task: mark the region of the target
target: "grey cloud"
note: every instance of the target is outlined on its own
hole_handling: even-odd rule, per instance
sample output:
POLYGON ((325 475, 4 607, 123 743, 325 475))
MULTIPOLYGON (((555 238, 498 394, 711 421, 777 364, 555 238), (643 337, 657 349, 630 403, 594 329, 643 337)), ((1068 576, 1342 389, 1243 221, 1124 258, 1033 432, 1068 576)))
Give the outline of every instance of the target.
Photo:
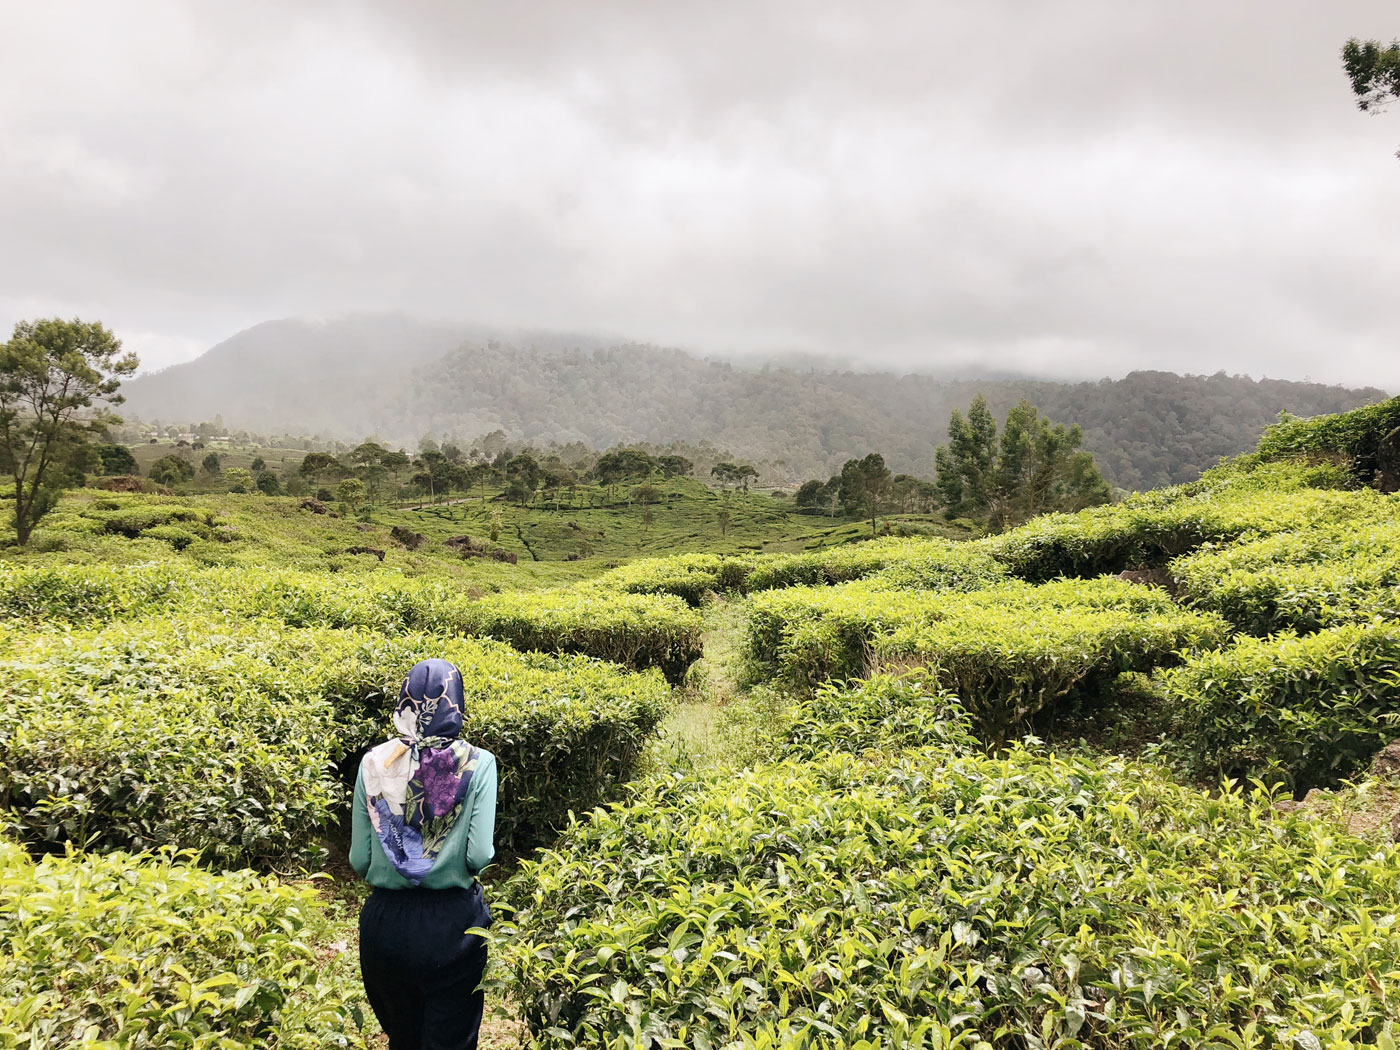
POLYGON ((170 363, 268 316, 381 307, 499 324, 607 331, 724 353, 802 349, 899 367, 934 368, 969 362, 1067 375, 1118 374, 1135 367, 1262 373, 1400 387, 1393 294, 1400 268, 1387 246, 1400 218, 1400 118, 1370 120, 1354 110, 1336 53, 1347 35, 1400 36, 1400 16, 1383 0, 1186 2, 787 2, 462 4, 446 0, 223 4, 146 0, 110 5, 8 3, 0 46, 0 323, 47 311, 103 317, 154 365, 170 363))

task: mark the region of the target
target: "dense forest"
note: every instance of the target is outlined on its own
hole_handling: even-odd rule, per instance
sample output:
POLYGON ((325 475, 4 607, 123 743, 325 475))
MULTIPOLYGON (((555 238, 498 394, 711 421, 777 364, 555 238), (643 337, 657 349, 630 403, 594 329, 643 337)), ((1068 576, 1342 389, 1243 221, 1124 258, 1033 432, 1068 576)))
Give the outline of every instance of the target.
POLYGON ((1381 399, 1384 391, 1224 375, 1188 376, 1150 370, 1095 382, 1068 383, 1025 379, 976 379, 777 367, 752 367, 639 344, 608 345, 588 337, 462 329, 387 316, 275 321, 246 330, 192 362, 128 382, 126 414, 152 422, 223 418, 230 426, 320 434, 349 442, 372 433, 389 442, 413 446, 424 436, 461 442, 500 428, 514 441, 539 445, 580 442, 598 449, 636 442, 709 441, 794 483, 836 472, 847 459, 879 448, 893 471, 929 477, 952 409, 965 409, 979 392, 999 418, 1026 397, 1052 420, 1083 427, 1085 445, 1110 483, 1131 490, 1189 481, 1222 457, 1251 448, 1265 425, 1284 410, 1300 416, 1336 412, 1381 399))

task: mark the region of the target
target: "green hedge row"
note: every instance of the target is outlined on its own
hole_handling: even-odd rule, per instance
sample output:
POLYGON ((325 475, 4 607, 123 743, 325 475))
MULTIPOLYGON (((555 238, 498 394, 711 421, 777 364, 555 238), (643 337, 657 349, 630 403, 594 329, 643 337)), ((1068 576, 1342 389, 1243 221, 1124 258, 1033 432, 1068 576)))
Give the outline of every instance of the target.
POLYGON ((421 658, 440 655, 461 667, 467 690, 466 735, 499 756, 501 772, 498 841, 517 850, 538 843, 572 811, 595 805, 633 775, 643 746, 669 707, 669 691, 656 673, 635 674, 590 659, 522 654, 496 642, 411 635, 385 636, 367 630, 289 629, 263 623, 228 625, 183 619, 139 621, 100 631, 12 637, 0 660, 0 805, 11 812, 21 833, 31 841, 142 849, 166 844, 193 849, 222 866, 282 861, 309 853, 344 811, 347 794, 335 767, 391 732, 388 715, 399 677, 421 658))
POLYGON ((1400 1001, 1400 854, 1340 834, 1324 821, 1278 815, 1266 793, 1208 795, 1180 787, 1150 767, 1086 759, 1061 759, 1013 748, 1001 758, 934 747, 882 762, 845 752, 742 771, 655 780, 632 800, 572 826, 557 847, 526 863, 501 893, 499 947, 539 1046, 872 1050, 875 1046, 979 1049, 994 1046, 1084 1048, 1393 1046, 1400 1035, 1394 1004, 1400 1001))
POLYGON ((738 557, 698 554, 637 560, 605 574, 596 581, 598 586, 627 593, 676 595, 695 607, 711 592, 733 591, 743 593, 801 586, 832 585, 864 578, 880 579, 889 587, 925 587, 978 586, 1005 577, 1005 570, 988 554, 969 545, 937 539, 886 538, 798 553, 738 557))
POLYGON ((1202 550, 1174 561, 1169 568, 1184 597, 1197 607, 1217 611, 1243 631, 1262 636, 1287 629, 1304 633, 1345 623, 1400 617, 1400 521, 1364 519, 1283 533, 1248 542, 1202 550))
POLYGON ((451 584, 389 572, 348 575, 281 570, 213 569, 185 573, 179 565, 160 564, 126 568, 86 566, 0 567, 0 615, 18 619, 81 623, 181 612, 189 616, 268 618, 296 627, 369 628, 387 632, 422 632, 492 636, 525 650, 591 655, 640 670, 655 666, 675 682, 701 654, 702 620, 681 601, 668 595, 619 594, 588 587, 532 592, 507 592, 474 601, 451 584))
POLYGON ((1385 401, 1343 413, 1307 418, 1289 418, 1267 427, 1257 447, 1257 455, 1262 459, 1327 456, 1345 456, 1354 479, 1362 484, 1371 484, 1377 468, 1377 453, 1381 441, 1400 426, 1400 396, 1385 401))
POLYGON ((1129 497, 1121 503, 1070 514, 1046 514, 1006 533, 974 543, 1004 564, 1013 575, 1036 583, 1062 576, 1090 577, 1133 569, 1157 568, 1208 543, 1222 543, 1331 522, 1394 517, 1394 510, 1379 493, 1370 490, 1351 492, 1306 487, 1307 474, 1289 464, 1260 471, 1254 480, 1227 473, 1216 483, 1206 482, 1129 497))
POLYGON ((1001 742, 1028 718, 1073 696, 1093 695, 1125 671, 1147 671, 1179 662, 1181 652, 1221 644, 1230 632, 1220 617, 1179 608, 1164 592, 1109 579, 1090 581, 1064 581, 1039 586, 1009 584, 970 593, 945 602, 926 619, 912 621, 873 641, 876 667, 924 666, 933 680, 958 697, 984 737, 1001 742))
POLYGON ((1175 749, 1186 755, 1198 771, 1218 777, 1261 778, 1283 783, 1300 793, 1315 785, 1331 785, 1358 772, 1384 744, 1400 735, 1400 624, 1348 624, 1301 637, 1286 632, 1267 639, 1244 638, 1227 647, 1196 654, 1184 666, 1164 674, 1164 685, 1173 710, 1175 749))
POLYGON ((753 597, 746 643, 748 656, 763 669, 802 690, 826 679, 860 678, 879 667, 922 666, 938 684, 959 696, 984 733, 999 738, 1030 715, 1077 692, 1090 691, 1122 671, 1147 669, 1175 661, 1178 650, 1218 644, 1229 632, 1219 616, 1181 609, 1162 591, 1106 578, 1091 581, 1069 580, 1035 586, 1015 580, 964 593, 883 590, 868 581, 831 588, 796 588, 753 597))
POLYGON ((193 1050, 318 1050, 325 1047, 360 1047, 358 1008, 347 1000, 319 947, 326 928, 314 890, 283 886, 247 871, 215 874, 173 855, 60 856, 34 862, 18 847, 0 842, 0 1047, 30 1050, 64 1047, 137 1048, 184 1047, 193 1050))

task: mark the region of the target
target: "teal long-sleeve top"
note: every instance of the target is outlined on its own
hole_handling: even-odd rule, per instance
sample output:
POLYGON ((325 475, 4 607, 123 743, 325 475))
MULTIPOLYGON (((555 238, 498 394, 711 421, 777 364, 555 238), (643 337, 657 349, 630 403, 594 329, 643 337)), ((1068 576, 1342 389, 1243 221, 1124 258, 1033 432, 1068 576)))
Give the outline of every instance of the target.
MULTIPOLYGON (((478 747, 479 761, 454 825, 448 835, 432 869, 419 885, 429 889, 470 888, 475 881, 476 874, 494 859, 494 830, 497 795, 497 763, 493 754, 478 747)), ((386 889, 409 889, 412 885, 397 871, 386 855, 368 815, 362 768, 354 790, 350 862, 354 870, 373 886, 386 889)))

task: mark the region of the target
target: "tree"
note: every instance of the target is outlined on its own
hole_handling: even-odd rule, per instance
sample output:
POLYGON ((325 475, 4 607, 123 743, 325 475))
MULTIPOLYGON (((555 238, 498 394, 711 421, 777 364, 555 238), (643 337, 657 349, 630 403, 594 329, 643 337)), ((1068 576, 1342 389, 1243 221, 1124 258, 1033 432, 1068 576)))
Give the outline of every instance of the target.
POLYGON ((824 484, 821 480, 813 479, 804 483, 798 490, 794 498, 794 505, 801 510, 814 510, 820 508, 824 484))
POLYGON ((221 472, 221 466, 220 459, 217 453, 211 452, 204 457, 201 464, 204 471, 212 478, 217 477, 221 472))
POLYGON ((102 464, 101 473, 108 476, 117 475, 132 475, 138 473, 138 465, 133 454, 127 446, 118 444, 104 444, 97 450, 102 464))
MULTIPOLYGON (((334 480, 344 476, 345 469, 335 456, 321 452, 307 453, 298 469, 298 473, 313 484, 323 483, 327 479, 334 480)), ((253 463, 250 468, 255 476, 266 469, 260 456, 253 463)))
POLYGON ((266 470, 267 466, 263 457, 260 455, 254 458, 251 463, 249 468, 255 475, 266 470))
POLYGON ((935 455, 936 481, 940 497, 952 517, 966 516, 971 508, 984 508, 988 498, 987 491, 996 456, 997 425, 984 396, 978 393, 971 406, 966 421, 956 409, 951 414, 948 427, 949 444, 938 449, 935 455))
POLYGON ((281 491, 280 483, 276 474, 269 470, 264 470, 256 475, 255 483, 257 490, 265 495, 272 496, 280 495, 281 491))
POLYGON ((1386 45, 1377 40, 1362 40, 1351 37, 1342 48, 1343 67, 1349 79, 1360 110, 1369 113, 1379 113, 1400 96, 1400 39, 1386 45))
POLYGON ((224 475, 225 480, 230 486, 230 492, 237 493, 249 493, 254 489, 255 483, 251 472, 245 468, 230 468, 224 475))
POLYGON ((891 474, 880 453, 870 453, 860 460, 851 459, 844 464, 841 475, 840 500, 848 515, 869 518, 872 528, 872 536, 878 532, 878 515, 884 509, 890 485, 891 474))
POLYGON ((677 476, 683 476, 691 474, 694 469, 694 464, 691 460, 679 455, 665 455, 658 458, 657 463, 664 477, 668 480, 677 476))
POLYGON ((506 498, 523 505, 532 501, 541 481, 542 471, 534 457, 528 452, 522 452, 510 460, 506 466, 506 498))
POLYGON ((148 472, 148 476, 158 484, 172 487, 194 479, 195 469, 192 463, 181 456, 172 454, 163 457, 154 462, 148 472))
POLYGON ((1079 450, 1084 436, 1078 426, 1053 425, 1025 398, 1009 411, 998 442, 996 426, 979 395, 965 424, 955 410, 949 423, 950 444, 939 448, 936 458, 938 470, 937 489, 950 515, 983 519, 993 531, 1001 531, 1041 513, 1059 510, 1076 510, 1108 501, 1110 493, 1090 454, 1079 450))
POLYGON ((364 482, 356 478, 348 478, 339 482, 335 491, 337 499, 343 504, 347 511, 352 511, 360 506, 365 500, 367 488, 364 482))
POLYGON ((121 354, 121 342, 99 323, 54 318, 16 324, 10 340, 0 346, 0 466, 12 480, 13 521, 18 545, 26 546, 37 522, 54 507, 63 488, 81 483, 85 470, 100 461, 93 443, 121 420, 106 410, 124 400, 117 392, 122 378, 133 373, 139 362, 134 354, 121 354))

